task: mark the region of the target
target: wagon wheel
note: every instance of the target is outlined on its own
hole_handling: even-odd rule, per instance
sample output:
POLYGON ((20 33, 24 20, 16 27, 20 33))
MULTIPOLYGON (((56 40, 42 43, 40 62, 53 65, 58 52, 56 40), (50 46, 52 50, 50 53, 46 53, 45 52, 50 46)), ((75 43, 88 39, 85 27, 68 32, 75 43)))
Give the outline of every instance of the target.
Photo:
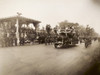
POLYGON ((85 42, 85 48, 89 47, 88 46, 87 42, 86 44, 85 42))
POLYGON ((62 46, 62 44, 54 44, 54 47, 57 48, 61 48, 62 46))
POLYGON ((54 47, 57 48, 57 46, 58 45, 54 44, 54 47))

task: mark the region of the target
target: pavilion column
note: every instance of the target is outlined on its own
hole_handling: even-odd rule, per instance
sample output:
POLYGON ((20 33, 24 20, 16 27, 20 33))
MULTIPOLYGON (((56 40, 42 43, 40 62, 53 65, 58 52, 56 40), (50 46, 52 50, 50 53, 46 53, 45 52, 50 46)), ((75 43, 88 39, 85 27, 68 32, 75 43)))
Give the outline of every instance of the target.
POLYGON ((20 42, 19 31, 19 21, 17 17, 16 22, 16 36, 17 40, 17 44, 18 46, 20 42))
POLYGON ((35 28, 35 32, 37 33, 39 27, 38 23, 35 23, 33 24, 35 28))

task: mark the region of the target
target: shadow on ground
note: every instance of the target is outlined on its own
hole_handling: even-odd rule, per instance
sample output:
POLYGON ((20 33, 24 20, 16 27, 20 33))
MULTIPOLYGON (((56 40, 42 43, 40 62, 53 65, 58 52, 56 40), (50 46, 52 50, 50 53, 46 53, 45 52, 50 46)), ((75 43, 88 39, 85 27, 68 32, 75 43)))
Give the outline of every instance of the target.
POLYGON ((61 50, 69 49, 79 46, 77 45, 68 45, 70 46, 65 47, 67 46, 64 47, 64 46, 56 49, 61 50))

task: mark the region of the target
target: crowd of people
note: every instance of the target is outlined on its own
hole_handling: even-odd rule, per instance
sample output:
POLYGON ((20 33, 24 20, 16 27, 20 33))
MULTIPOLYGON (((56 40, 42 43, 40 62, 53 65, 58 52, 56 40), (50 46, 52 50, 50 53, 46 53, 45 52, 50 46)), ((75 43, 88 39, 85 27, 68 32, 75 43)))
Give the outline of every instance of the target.
MULTIPOLYGON (((54 28, 52 30, 48 24, 46 27, 46 30, 43 30, 39 32, 37 32, 33 29, 21 29, 20 32, 19 45, 32 44, 36 43, 41 44, 49 45, 50 44, 54 44, 58 37, 61 37, 59 36, 59 32, 60 32, 64 31, 62 30, 64 29, 60 29, 60 31, 56 27, 54 28)), ((0 46, 3 47, 17 46, 18 44, 17 45, 16 31, 12 30, 8 32, 4 31, 5 30, 0 29, 1 33, 0 36, 1 34, 0 41, 0 46)), ((72 26, 69 27, 65 27, 67 28, 65 29, 64 30, 67 34, 69 37, 70 37, 74 36, 75 32, 77 35, 78 37, 78 41, 79 39, 81 43, 82 41, 83 40, 87 38, 81 37, 80 39, 78 32, 77 34, 74 27, 72 26)), ((87 34, 88 35, 90 35, 90 32, 87 31, 89 31, 89 27, 86 28, 87 34)), ((97 40, 97 37, 95 37, 94 40, 97 40)))

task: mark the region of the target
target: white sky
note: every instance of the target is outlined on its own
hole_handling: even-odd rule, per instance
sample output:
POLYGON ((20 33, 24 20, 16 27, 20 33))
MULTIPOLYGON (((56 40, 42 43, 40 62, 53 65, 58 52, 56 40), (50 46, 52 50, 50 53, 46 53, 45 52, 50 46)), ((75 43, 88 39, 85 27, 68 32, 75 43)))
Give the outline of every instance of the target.
POLYGON ((56 25, 58 25, 58 23, 62 21, 67 20, 70 22, 74 22, 74 23, 78 22, 79 24, 87 26, 85 25, 89 24, 92 27, 99 33, 100 33, 99 24, 100 26, 100 5, 96 5, 92 0, 0 0, 0 18, 4 17, 15 16, 17 12, 23 13, 22 14, 22 16, 34 19, 41 21, 40 25, 41 27, 46 25, 47 24, 51 24, 52 28, 53 27, 56 25))

